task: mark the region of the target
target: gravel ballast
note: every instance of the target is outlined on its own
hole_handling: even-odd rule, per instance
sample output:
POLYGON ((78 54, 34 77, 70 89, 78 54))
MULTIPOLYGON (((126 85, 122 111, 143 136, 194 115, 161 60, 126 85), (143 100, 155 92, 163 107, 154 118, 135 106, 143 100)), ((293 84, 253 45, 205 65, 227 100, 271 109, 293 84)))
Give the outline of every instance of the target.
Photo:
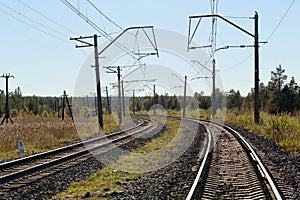
MULTIPOLYGON (((185 151, 183 155, 166 167, 146 173, 143 177, 131 182, 127 182, 121 185, 122 189, 120 193, 114 193, 109 196, 104 196, 100 194, 91 197, 100 199, 104 197, 115 199, 122 199, 126 200, 133 199, 185 199, 195 176, 201 159, 199 159, 199 152, 204 145, 204 139, 203 128, 200 128, 189 148, 185 151)), ((282 150, 276 145, 263 138, 238 127, 232 127, 243 135, 252 145, 273 175, 286 199, 300 199, 300 156, 293 156, 289 153, 282 150)), ((0 199, 50 199, 56 194, 68 188, 74 182, 88 179, 92 175, 97 171, 102 169, 105 166, 95 158, 91 157, 75 166, 53 173, 30 184, 10 191, 0 197, 0 199)), ((140 139, 123 146, 124 149, 131 150, 143 146, 152 139, 140 139)))
POLYGON ((204 145, 204 131, 203 127, 199 127, 199 130, 195 137, 193 141, 185 153, 174 162, 170 165, 161 169, 151 172, 137 180, 136 181, 127 183, 123 185, 123 191, 120 193, 113 196, 112 195, 113 199, 120 199, 124 200, 141 199, 185 199, 196 176, 200 161, 199 156, 198 156, 201 149, 204 145))
POLYGON ((247 130, 232 126, 233 128, 239 132, 244 137, 249 141, 264 163, 270 171, 279 187, 283 195, 287 199, 300 199, 300 156, 292 156, 290 152, 285 151, 275 144, 262 137, 249 132, 247 130))

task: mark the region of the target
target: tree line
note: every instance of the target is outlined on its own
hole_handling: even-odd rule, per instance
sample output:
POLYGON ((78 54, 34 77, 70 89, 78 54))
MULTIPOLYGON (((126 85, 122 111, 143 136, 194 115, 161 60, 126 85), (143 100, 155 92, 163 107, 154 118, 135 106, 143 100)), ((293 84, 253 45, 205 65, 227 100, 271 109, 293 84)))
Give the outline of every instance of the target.
MULTIPOLYGON (((271 72, 270 80, 267 84, 261 83, 259 88, 260 104, 260 109, 268 113, 273 114, 288 113, 292 113, 300 109, 300 88, 293 76, 288 82, 288 77, 285 73, 285 70, 280 64, 275 70, 271 72)), ((230 90, 227 94, 227 108, 236 108, 240 110, 249 110, 253 109, 254 105, 254 91, 252 88, 246 97, 241 97, 239 90, 230 90)))
MULTIPOLYGON (((19 114, 23 113, 35 115, 41 115, 47 113, 46 115, 53 114, 58 111, 58 99, 55 97, 41 97, 33 95, 34 96, 22 96, 22 93, 20 87, 17 87, 16 89, 8 94, 9 98, 8 104, 9 102, 10 115, 13 117, 19 114)), ((5 100, 6 95, 4 91, 0 89, 0 116, 4 115, 5 113, 5 104, 6 98, 5 100)))
MULTIPOLYGON (((260 95, 260 109, 271 114, 292 113, 300 109, 300 88, 293 76, 289 81, 284 68, 280 65, 273 71, 271 71, 271 76, 268 84, 260 83, 259 93, 260 95)), ((61 97, 39 97, 34 95, 32 96, 23 96, 20 87, 9 93, 9 107, 11 111, 11 115, 16 115, 19 113, 29 113, 33 115, 54 115, 62 108, 62 101, 61 97)), ((150 110, 153 104, 159 104, 166 109, 174 110, 178 111, 182 109, 183 105, 183 96, 170 95, 166 94, 156 94, 155 99, 151 96, 135 97, 133 103, 132 98, 127 97, 129 104, 129 110, 139 111, 144 110, 150 110)), ((226 107, 229 109, 236 109, 240 111, 249 111, 253 109, 254 105, 254 91, 252 88, 246 97, 241 96, 240 91, 232 89, 226 93, 217 88, 215 95, 215 105, 217 109, 226 107)), ((199 108, 204 109, 211 109, 211 95, 205 95, 204 92, 196 92, 193 97, 187 97, 186 104, 186 108, 189 110, 195 110, 199 108)), ((80 97, 79 100, 83 106, 90 108, 90 110, 95 110, 95 104, 94 97, 90 97, 80 97)), ((1 117, 5 112, 5 92, 0 89, 0 111, 1 117)), ((103 109, 108 111, 108 107, 106 98, 103 98, 103 109)), ((72 102, 72 98, 70 96, 68 101, 72 102)))

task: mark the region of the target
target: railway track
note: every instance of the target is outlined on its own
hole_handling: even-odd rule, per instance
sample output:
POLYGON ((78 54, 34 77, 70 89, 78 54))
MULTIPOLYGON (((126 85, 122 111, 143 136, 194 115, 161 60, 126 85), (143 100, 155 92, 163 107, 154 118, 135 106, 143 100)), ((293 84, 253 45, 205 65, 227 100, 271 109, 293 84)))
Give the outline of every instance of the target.
POLYGON ((215 122, 201 121, 200 123, 206 127, 208 138, 205 155, 200 165, 199 170, 192 186, 185 200, 196 199, 283 199, 281 193, 274 182, 271 175, 251 146, 239 133, 227 126, 219 124, 215 122))
POLYGON ((146 134, 152 133, 159 129, 160 124, 147 119, 139 120, 137 125, 128 129, 112 133, 108 135, 88 140, 74 144, 65 147, 42 153, 0 164, 0 196, 9 190, 23 186, 35 181, 40 178, 47 176, 57 171, 77 164, 87 159, 92 156, 91 153, 95 153, 99 154, 104 153, 118 146, 132 141, 146 134))

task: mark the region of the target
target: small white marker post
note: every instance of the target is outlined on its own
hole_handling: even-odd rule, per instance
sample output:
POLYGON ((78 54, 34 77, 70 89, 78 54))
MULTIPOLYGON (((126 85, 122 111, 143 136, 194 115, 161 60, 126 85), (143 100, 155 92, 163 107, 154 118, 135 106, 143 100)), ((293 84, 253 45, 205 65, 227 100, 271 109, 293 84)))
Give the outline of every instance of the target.
POLYGON ((24 153, 25 151, 24 147, 24 143, 23 140, 18 140, 18 153, 24 153))

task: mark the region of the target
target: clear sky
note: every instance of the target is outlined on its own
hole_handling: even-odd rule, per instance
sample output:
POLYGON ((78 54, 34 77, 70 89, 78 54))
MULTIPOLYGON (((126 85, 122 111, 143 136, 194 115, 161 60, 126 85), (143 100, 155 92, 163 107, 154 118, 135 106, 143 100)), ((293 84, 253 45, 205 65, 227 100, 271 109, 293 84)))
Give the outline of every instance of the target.
MULTIPOLYGON (((10 90, 20 86, 24 95, 57 96, 61 95, 63 90, 67 90, 68 94, 73 94, 76 79, 82 65, 88 56, 93 52, 93 48, 76 49, 74 40, 70 42, 69 38, 99 33, 84 21, 59 0, 0 0, 0 22, 1 30, 0 45, 0 73, 10 73, 16 77, 10 80, 10 90)), ((218 14, 223 16, 240 17, 253 17, 256 10, 259 15, 259 25, 260 41, 267 41, 267 44, 261 44, 260 53, 260 80, 266 84, 270 79, 270 72, 280 64, 286 69, 286 73, 289 77, 294 76, 297 82, 300 83, 300 70, 298 63, 300 40, 299 12, 300 6, 300 1, 294 1, 286 16, 285 13, 294 0, 276 0, 272 1, 250 0, 243 1, 231 0, 218 0, 218 14)), ((100 0, 90 0, 107 16, 123 28, 140 25, 152 25, 157 28, 171 30, 187 36, 188 28, 188 17, 192 15, 211 14, 210 0, 166 0, 162 1, 154 0, 112 0, 108 1, 100 0)), ((232 88, 241 91, 242 95, 246 95, 254 85, 253 59, 253 48, 235 48, 217 51, 215 55, 219 75, 222 80, 224 90, 228 91, 232 88)), ((217 47, 229 45, 253 44, 253 39, 218 19, 217 38, 217 47)), ((85 0, 68 0, 72 5, 86 15, 102 29, 109 33, 118 32, 121 30, 111 23, 101 15, 85 0)), ((210 30, 209 23, 204 20, 195 39, 200 44, 207 43, 210 30)), ((254 32, 254 20, 247 18, 227 18, 250 32, 254 32)), ((0 83, 0 88, 4 90, 4 78, 0 83)), ((100 38, 99 43, 106 42, 105 38, 100 38)))

